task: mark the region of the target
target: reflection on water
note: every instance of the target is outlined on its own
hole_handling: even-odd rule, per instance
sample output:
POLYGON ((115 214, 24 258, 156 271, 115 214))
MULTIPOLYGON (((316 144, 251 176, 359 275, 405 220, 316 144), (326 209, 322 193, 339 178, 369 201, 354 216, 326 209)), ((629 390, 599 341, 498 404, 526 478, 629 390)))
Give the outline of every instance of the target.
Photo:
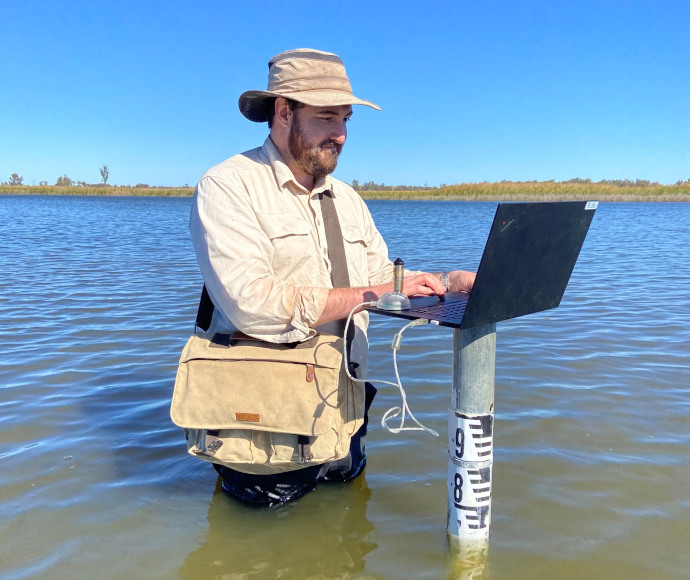
MULTIPOLYGON (((690 389, 687 370, 690 350, 690 261, 687 257, 690 204, 601 204, 560 308, 498 325, 491 550, 479 557, 451 551, 445 534, 447 440, 413 432, 393 436, 379 427, 383 412, 400 401, 393 389, 381 389, 373 406, 368 443, 369 464, 363 477, 347 485, 324 485, 293 505, 273 510, 249 509, 218 492, 214 469, 187 456, 180 431, 169 422, 168 407, 178 356, 191 329, 201 284, 187 230, 190 199, 0 197, 0 490, 0 578, 100 579, 241 578, 524 580, 530 579, 676 580, 690 577, 690 495, 690 389)), ((409 267, 440 270, 456 266, 476 269, 495 208, 493 203, 376 202, 369 205, 394 257, 401 256, 409 267)), ((418 327, 407 330, 398 360, 412 410, 421 422, 444 434, 449 401, 452 334, 447 328, 418 327)), ((372 377, 391 379, 391 336, 402 324, 379 316, 370 326, 372 377)))
POLYGON ((371 494, 364 476, 348 485, 322 485, 321 493, 308 496, 299 503, 270 509, 259 509, 245 506, 227 497, 218 486, 211 500, 208 512, 208 530, 198 547, 188 555, 180 570, 181 579, 220 578, 230 580, 273 577, 278 578, 302 578, 306 580, 345 578, 362 578, 366 555, 376 548, 376 544, 367 539, 374 526, 366 517, 366 506, 371 494))
POLYGON ((488 561, 489 545, 488 541, 481 541, 467 541, 462 544, 451 545, 451 549, 449 557, 451 570, 448 580, 483 580, 490 577, 487 566, 488 561))

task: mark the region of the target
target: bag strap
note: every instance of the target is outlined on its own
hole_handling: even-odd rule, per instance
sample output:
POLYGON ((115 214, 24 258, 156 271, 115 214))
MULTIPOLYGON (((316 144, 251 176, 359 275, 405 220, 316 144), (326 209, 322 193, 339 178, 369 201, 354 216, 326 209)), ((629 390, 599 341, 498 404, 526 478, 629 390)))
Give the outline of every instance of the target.
MULTIPOLYGON (((331 265, 331 279, 334 288, 351 287, 345 252, 342 231, 333 199, 332 191, 328 190, 319 194, 328 248, 328 254, 331 265)), ((205 285, 202 289, 195 325, 195 329, 209 330, 215 306, 211 300, 205 285)), ((348 348, 354 336, 354 329, 351 325, 347 336, 348 348)), ((339 334, 344 331, 346 320, 342 318, 339 322, 339 334)))
POLYGON ((342 232, 339 220, 332 195, 332 191, 328 190, 319 194, 320 199, 328 252, 329 259, 331 263, 331 279, 334 288, 345 288, 351 286, 345 252, 342 232))
MULTIPOLYGON (((345 251, 342 231, 333 198, 333 194, 330 189, 319 194, 321 205, 329 257, 331 264, 331 279, 334 288, 347 288, 351 286, 345 251)), ((348 329, 346 340, 347 360, 351 361, 351 347, 355 334, 355 325, 351 324, 348 329)), ((343 336, 346 325, 347 319, 339 319, 337 323, 339 336, 343 336)), ((357 363, 350 362, 350 374, 357 376, 357 363)))

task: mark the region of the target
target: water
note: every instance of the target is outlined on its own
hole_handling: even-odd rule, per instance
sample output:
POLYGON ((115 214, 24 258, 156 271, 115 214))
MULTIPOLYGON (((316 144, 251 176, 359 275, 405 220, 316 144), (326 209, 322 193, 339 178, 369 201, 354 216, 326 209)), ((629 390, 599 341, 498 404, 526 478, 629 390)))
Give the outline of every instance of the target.
MULTIPOLYGON (((407 330, 400 357, 401 371, 415 415, 443 436, 386 433, 378 423, 383 412, 399 402, 395 392, 382 388, 372 410, 368 468, 363 477, 348 485, 323 485, 294 505, 272 510, 250 509, 221 494, 212 467, 187 457, 180 431, 169 421, 168 408, 178 355, 191 329, 201 283, 187 231, 190 199, 134 198, 0 197, 0 578, 203 579, 468 579, 474 572, 449 552, 446 539, 446 417, 449 400, 452 333, 448 329, 425 327, 407 330)), ((492 527, 489 553, 475 579, 690 579, 690 429, 688 253, 690 204, 600 204, 561 308, 498 325, 492 527)), ((494 203, 374 202, 369 205, 394 257, 403 257, 409 267, 437 270, 453 267, 476 268, 495 208, 494 203)), ((391 379, 390 336, 402 323, 390 318, 373 319, 371 376, 391 379)))

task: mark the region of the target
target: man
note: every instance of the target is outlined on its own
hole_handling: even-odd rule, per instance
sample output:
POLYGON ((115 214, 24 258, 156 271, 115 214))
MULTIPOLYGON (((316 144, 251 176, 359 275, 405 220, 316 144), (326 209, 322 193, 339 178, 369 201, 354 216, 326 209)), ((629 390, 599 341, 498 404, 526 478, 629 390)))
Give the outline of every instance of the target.
MULTIPOLYGON (((237 155, 207 171, 197 185, 190 223, 192 238, 207 291, 215 307, 208 333, 239 331, 274 344, 305 341, 319 331, 341 334, 343 320, 358 305, 392 290, 393 269, 386 246, 361 198, 351 187, 329 176, 335 169, 347 135, 347 124, 352 115, 352 105, 364 105, 380 110, 377 105, 354 96, 341 59, 333 54, 305 48, 281 53, 269 61, 268 91, 246 91, 239 99, 240 112, 252 122, 269 122, 270 134, 262 147, 237 155), (332 198, 340 225, 350 287, 335 287, 321 202, 323 194, 332 198)), ((366 432, 366 416, 364 425, 352 439, 350 457, 332 464, 311 466, 281 474, 250 475, 217 465, 226 492, 253 503, 273 504, 291 500, 314 488, 317 480, 349 480, 360 473, 365 463, 362 439, 366 432)), ((408 295, 442 294, 447 290, 470 290, 475 277, 471 272, 455 271, 443 274, 407 273, 402 290, 408 295)), ((367 312, 358 312, 354 317, 355 332, 351 344, 351 358, 365 374, 367 361, 367 312)), ((366 410, 376 390, 368 388, 366 410)))

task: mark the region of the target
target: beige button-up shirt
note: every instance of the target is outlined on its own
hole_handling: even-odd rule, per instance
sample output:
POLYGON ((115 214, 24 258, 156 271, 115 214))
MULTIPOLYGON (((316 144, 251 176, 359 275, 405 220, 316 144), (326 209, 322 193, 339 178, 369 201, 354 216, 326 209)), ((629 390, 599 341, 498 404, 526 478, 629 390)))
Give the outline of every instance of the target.
MULTIPOLYGON (((307 340, 316 332, 313 326, 323 311, 331 284, 331 269, 319 198, 319 192, 331 190, 341 226, 351 287, 368 287, 392 281, 393 269, 384 241, 376 228, 366 205, 350 186, 329 176, 319 181, 311 192, 299 185, 269 136, 262 147, 234 156, 207 171, 197 185, 190 220, 192 238, 203 278, 215 308, 209 333, 239 331, 267 341, 281 343, 307 340)), ((351 356, 366 370, 368 313, 360 312, 352 319, 356 327, 351 356)), ((315 329, 335 333, 338 323, 328 323, 315 329)))

